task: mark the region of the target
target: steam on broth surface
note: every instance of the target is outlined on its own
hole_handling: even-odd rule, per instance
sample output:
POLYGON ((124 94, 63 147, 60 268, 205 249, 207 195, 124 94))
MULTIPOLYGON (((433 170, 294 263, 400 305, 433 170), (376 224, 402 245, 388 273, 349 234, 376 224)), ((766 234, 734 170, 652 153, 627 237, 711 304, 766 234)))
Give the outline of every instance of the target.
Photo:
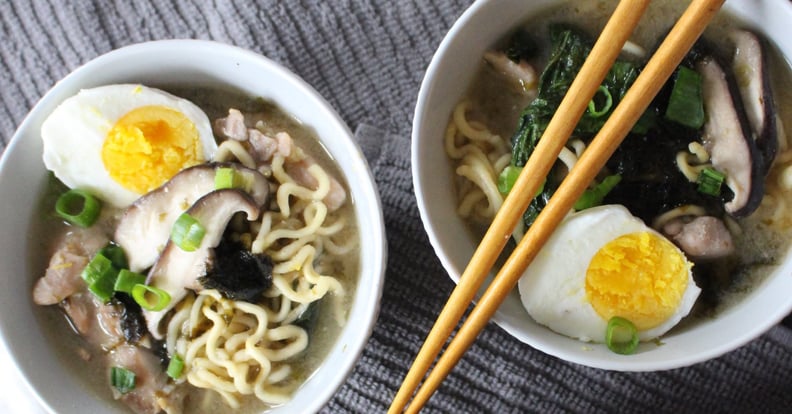
MULTIPOLYGON (((179 412, 260 412, 288 401, 291 395, 321 364, 345 323, 359 270, 358 235, 353 208, 340 172, 313 132, 273 103, 225 90, 171 87, 175 102, 192 102, 211 123, 212 143, 202 142, 207 157, 191 163, 126 207, 103 199, 101 216, 88 228, 66 223, 51 213, 59 196, 68 190, 69 170, 57 166, 41 203, 41 219, 34 222, 31 260, 43 276, 32 289, 35 302, 42 305, 37 315, 59 356, 98 397, 119 399, 137 413, 179 412), (123 248, 126 264, 113 263, 115 286, 106 300, 99 297, 101 290, 89 274, 99 255, 114 256, 106 247, 123 248), (203 226, 205 236, 178 241, 172 230, 184 212, 203 226), (127 271, 142 275, 130 293, 125 292, 118 282, 127 271), (119 384, 130 371, 136 379, 131 390, 119 384), (164 291, 171 300, 158 310, 152 306, 164 291)), ((155 148, 158 141, 184 142, 175 137, 192 123, 202 131, 202 115, 189 115, 189 121, 169 124, 167 110, 184 108, 169 101, 146 106, 133 100, 152 91, 141 85, 109 85, 120 90, 121 102, 98 108, 110 125, 124 123, 114 118, 112 112, 129 113, 127 105, 149 112, 149 118, 123 131, 127 154, 135 152, 136 130, 155 148)), ((164 160, 173 160, 167 151, 188 151, 180 144, 162 150, 164 160)), ((79 100, 64 107, 81 108, 79 100)), ((110 126, 97 128, 102 136, 110 126)), ((81 126, 60 125, 67 130, 81 126)))
MULTIPOLYGON (((790 200, 792 156, 783 127, 792 119, 792 96, 782 85, 792 82, 789 66, 771 44, 723 13, 718 16, 593 183, 520 280, 519 292, 531 318, 557 332, 586 341, 603 342, 619 353, 619 346, 605 336, 618 330, 619 318, 628 320, 626 331, 642 341, 660 337, 691 311, 695 317, 710 317, 764 280, 788 249, 791 218, 786 207, 790 200), (724 148, 734 144, 744 156, 734 157, 724 148), (743 135, 723 134, 729 125, 743 135), (667 265, 679 259, 683 266, 672 269, 667 265), (775 105, 756 105, 765 101, 775 105)), ((457 213, 468 223, 472 237, 479 239, 502 203, 553 112, 617 2, 594 0, 563 3, 528 21, 508 34, 483 56, 480 69, 463 100, 454 108, 444 140, 446 151, 455 168, 454 184, 459 198, 457 213)), ((599 90, 513 236, 518 240, 580 156, 686 4, 675 1, 654 1, 599 90)))

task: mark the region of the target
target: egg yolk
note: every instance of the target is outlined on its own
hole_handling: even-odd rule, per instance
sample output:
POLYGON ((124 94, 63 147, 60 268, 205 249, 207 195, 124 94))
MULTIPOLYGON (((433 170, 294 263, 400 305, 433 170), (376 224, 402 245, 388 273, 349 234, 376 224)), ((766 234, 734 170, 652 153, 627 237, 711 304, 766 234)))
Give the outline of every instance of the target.
POLYGON ((140 194, 147 193, 163 184, 182 169, 203 162, 203 152, 197 129, 191 120, 179 111, 162 106, 143 106, 130 111, 118 120, 108 133, 102 148, 102 159, 105 167, 111 177, 125 188, 140 194))
POLYGON ((691 265, 680 251, 669 241, 661 236, 648 232, 640 232, 623 235, 609 242, 594 255, 587 270, 585 287, 587 298, 597 313, 605 320, 618 316, 629 320, 641 331, 656 327, 673 315, 680 304, 688 283, 691 265))

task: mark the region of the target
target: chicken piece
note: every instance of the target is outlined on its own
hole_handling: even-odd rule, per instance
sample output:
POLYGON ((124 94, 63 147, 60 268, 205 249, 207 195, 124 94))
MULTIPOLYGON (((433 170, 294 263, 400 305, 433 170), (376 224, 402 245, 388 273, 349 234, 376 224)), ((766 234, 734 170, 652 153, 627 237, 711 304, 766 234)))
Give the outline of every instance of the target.
MULTIPOLYGON (((284 165, 286 172, 300 185, 310 189, 315 190, 318 186, 318 180, 307 170, 317 162, 308 156, 302 160, 297 162, 289 162, 284 165)), ((328 207, 329 211, 335 211, 346 201, 346 191, 340 183, 333 177, 329 175, 330 183, 329 193, 324 197, 323 201, 328 207)))
POLYGON ((238 141, 246 141, 248 138, 248 131, 246 126, 244 117, 239 110, 231 108, 227 117, 215 120, 214 125, 214 133, 219 136, 238 141))
POLYGON ((142 347, 125 344, 118 347, 108 354, 108 367, 119 367, 132 371, 135 375, 135 385, 133 390, 123 394, 113 387, 114 398, 119 399, 137 414, 157 414, 168 408, 168 412, 179 412, 174 408, 181 406, 181 402, 171 401, 168 397, 172 392, 174 387, 167 385, 168 378, 158 357, 148 349, 142 347))
MULTIPOLYGON (((276 153, 284 158, 284 169, 299 184, 314 191, 318 187, 318 182, 315 177, 308 172, 308 168, 316 164, 315 160, 304 154, 300 147, 295 144, 291 136, 285 132, 277 132, 273 138, 254 128, 250 128, 246 131, 244 139, 248 141, 249 145, 248 151, 258 164, 269 164, 276 153)), ((231 109, 227 118, 218 119, 214 124, 222 126, 222 135, 234 139, 231 135, 229 128, 240 129, 254 122, 261 122, 255 114, 243 114, 235 109, 231 109)), ((337 210, 346 200, 347 196, 346 191, 338 180, 330 175, 330 191, 323 200, 331 211, 337 210)), ((237 131, 240 137, 241 132, 237 131)))
POLYGON ((303 157, 299 155, 300 151, 296 151, 296 147, 291 137, 288 133, 284 132, 278 132, 275 136, 278 145, 277 149, 277 153, 281 155, 288 161, 296 161, 303 157))
POLYGON ((711 216, 701 216, 691 220, 687 218, 678 218, 666 224, 663 228, 663 233, 669 237, 689 256, 694 259, 713 259, 727 256, 733 253, 735 248, 732 236, 722 220, 711 216))
POLYGON ((279 145, 277 140, 262 133, 256 129, 250 129, 248 133, 249 141, 251 148, 251 154, 258 163, 270 162, 273 156, 278 150, 279 145))
POLYGON ((40 278, 35 284, 33 292, 33 301, 38 305, 53 305, 58 303, 85 287, 85 283, 81 277, 81 274, 88 262, 88 258, 84 256, 75 254, 67 250, 59 250, 52 257, 44 277, 40 278))
POLYGON ((85 282, 81 279, 81 274, 87 264, 96 252, 109 242, 109 238, 100 230, 95 227, 86 229, 76 228, 66 233, 57 246, 55 252, 51 257, 49 264, 44 276, 39 279, 34 286, 33 293, 34 304, 42 305, 50 305, 57 304, 73 294, 85 288, 85 282))
POLYGON ((89 343, 106 350, 114 348, 125 341, 121 322, 122 310, 110 304, 104 304, 86 289, 72 295, 63 302, 62 306, 73 326, 82 337, 89 343))
POLYGON ((524 61, 517 63, 513 61, 502 52, 490 51, 486 51, 483 57, 486 62, 495 70, 511 82, 519 86, 521 91, 526 95, 531 97, 535 97, 538 78, 536 71, 530 64, 524 61))

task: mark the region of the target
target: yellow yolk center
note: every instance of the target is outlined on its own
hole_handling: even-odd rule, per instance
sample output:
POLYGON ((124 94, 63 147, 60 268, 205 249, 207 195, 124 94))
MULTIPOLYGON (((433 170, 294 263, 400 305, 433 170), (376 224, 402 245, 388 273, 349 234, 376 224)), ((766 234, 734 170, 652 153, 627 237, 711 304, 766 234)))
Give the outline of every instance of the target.
POLYGON ((162 106, 144 106, 132 110, 119 119, 108 133, 102 148, 102 158, 105 168, 113 179, 127 189, 142 194, 149 192, 163 184, 182 169, 203 162, 203 152, 197 129, 193 123, 181 112, 162 106))
POLYGON ((586 275, 586 295, 596 312, 605 320, 618 316, 630 320, 639 331, 650 329, 659 325, 673 315, 680 303, 687 287, 691 265, 680 251, 667 239, 650 232, 639 232, 621 236, 609 242, 599 250, 591 260, 586 275))

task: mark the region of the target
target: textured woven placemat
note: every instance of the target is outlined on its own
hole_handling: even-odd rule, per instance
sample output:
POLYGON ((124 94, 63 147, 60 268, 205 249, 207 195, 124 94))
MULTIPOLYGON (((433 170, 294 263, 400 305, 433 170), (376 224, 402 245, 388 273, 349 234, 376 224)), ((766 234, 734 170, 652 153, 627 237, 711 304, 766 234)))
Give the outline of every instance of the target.
MULTIPOLYGON (((311 2, 287 1, 56 1, 2 0, 0 4, 0 134, 3 148, 29 109, 58 79, 93 57, 128 44, 154 39, 177 38, 210 39, 241 46, 268 56, 296 72, 331 102, 368 150, 384 205, 389 247, 388 270, 380 318, 361 359, 349 379, 325 408, 326 412, 383 412, 453 286, 434 255, 418 216, 410 175, 409 140, 413 108, 424 70, 441 39, 470 1, 462 0, 393 0, 311 2)), ((788 412, 792 406, 792 331, 781 324, 747 345, 716 360, 681 369, 654 373, 617 373, 588 368, 554 359, 515 340, 496 326, 490 324, 428 404, 425 412, 697 412, 788 412)))

